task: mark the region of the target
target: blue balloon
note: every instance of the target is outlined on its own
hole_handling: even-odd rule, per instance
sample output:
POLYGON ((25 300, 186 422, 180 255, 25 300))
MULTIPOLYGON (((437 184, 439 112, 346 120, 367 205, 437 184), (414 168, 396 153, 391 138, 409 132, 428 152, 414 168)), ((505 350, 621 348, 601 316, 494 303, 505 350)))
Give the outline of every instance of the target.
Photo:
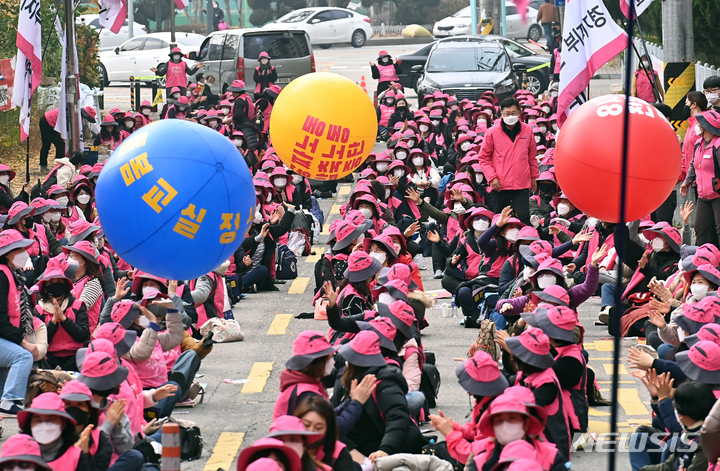
POLYGON ((169 279, 178 280, 194 279, 217 268, 238 248, 253 220, 256 200, 251 174, 242 156, 231 141, 216 131, 192 122, 178 119, 165 119, 139 129, 121 144, 108 159, 99 177, 95 194, 98 213, 105 235, 115 252, 127 262, 143 271, 169 279))

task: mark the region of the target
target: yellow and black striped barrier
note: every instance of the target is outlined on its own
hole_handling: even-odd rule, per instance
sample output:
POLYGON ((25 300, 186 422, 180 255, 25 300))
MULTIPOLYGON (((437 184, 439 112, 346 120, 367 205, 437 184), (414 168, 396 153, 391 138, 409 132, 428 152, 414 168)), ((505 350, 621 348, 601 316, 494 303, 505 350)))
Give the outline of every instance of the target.
POLYGON ((685 134, 688 126, 684 110, 685 100, 687 93, 695 89, 695 64, 692 62, 673 62, 664 64, 664 81, 663 85, 665 92, 665 102, 672 110, 670 121, 678 135, 684 139, 685 134))

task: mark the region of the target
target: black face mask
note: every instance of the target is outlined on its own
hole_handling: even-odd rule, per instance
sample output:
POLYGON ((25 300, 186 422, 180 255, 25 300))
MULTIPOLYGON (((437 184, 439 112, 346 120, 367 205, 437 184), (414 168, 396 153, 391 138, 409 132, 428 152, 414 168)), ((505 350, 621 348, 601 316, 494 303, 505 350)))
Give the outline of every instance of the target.
POLYGON ((73 280, 79 268, 79 265, 71 264, 70 263, 64 273, 66 277, 72 280, 73 280))
POLYGON ((683 110, 684 116, 686 120, 691 117, 691 110, 690 106, 686 105, 683 108, 683 110))
POLYGON ((26 217, 24 220, 24 224, 27 229, 31 229, 35 226, 34 225, 33 217, 26 217))
POLYGON ((89 417, 89 412, 83 410, 77 407, 66 407, 65 410, 68 414, 76 420, 77 424, 83 426, 87 425, 89 417))
POLYGON ((156 318, 160 319, 164 319, 166 315, 167 311, 166 308, 158 305, 153 305, 151 304, 147 306, 147 308, 156 318))
POLYGON ((397 105, 396 110, 402 113, 403 112, 407 110, 407 107, 405 106, 398 106, 397 105))
POLYGON ((67 283, 54 283, 46 287, 46 291, 51 297, 55 298, 59 298, 66 295, 69 291, 69 287, 68 287, 67 283))
POLYGON ((552 194, 556 191, 554 185, 543 184, 539 184, 538 187, 538 191, 543 194, 550 195, 548 194, 552 194))

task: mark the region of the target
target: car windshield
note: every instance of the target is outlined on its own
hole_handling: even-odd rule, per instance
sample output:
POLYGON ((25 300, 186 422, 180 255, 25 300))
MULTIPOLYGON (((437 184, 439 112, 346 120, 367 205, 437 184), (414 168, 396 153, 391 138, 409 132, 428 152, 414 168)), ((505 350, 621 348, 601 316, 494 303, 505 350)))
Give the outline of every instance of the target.
POLYGON ((469 6, 464 8, 452 15, 450 16, 453 17, 471 17, 471 9, 469 6))
POLYGON ((312 10, 307 11, 295 11, 288 14, 281 18, 276 21, 278 23, 294 23, 301 22, 306 19, 314 13, 312 10))
POLYGON ((501 50, 496 48, 469 47, 467 48, 458 48, 454 49, 444 48, 433 51, 428 60, 427 69, 428 72, 465 72, 486 71, 499 72, 509 70, 509 63, 506 55, 501 50))
POLYGON ((304 32, 265 32, 261 33, 247 34, 243 36, 243 43, 244 57, 248 59, 257 60, 262 51, 266 52, 274 59, 285 59, 305 57, 310 55, 310 51, 306 37, 304 32))

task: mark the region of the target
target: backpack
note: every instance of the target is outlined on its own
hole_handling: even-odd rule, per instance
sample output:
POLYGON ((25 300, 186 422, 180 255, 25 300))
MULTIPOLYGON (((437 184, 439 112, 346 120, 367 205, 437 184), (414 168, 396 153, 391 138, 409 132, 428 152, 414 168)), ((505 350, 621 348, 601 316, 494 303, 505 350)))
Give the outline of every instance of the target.
POLYGON ((276 251, 276 279, 287 280, 297 278, 297 259, 295 255, 286 245, 278 244, 276 251))
POLYGON ((311 206, 310 211, 317 220, 322 227, 325 221, 324 215, 316 197, 311 195, 311 199, 312 203, 311 206))
POLYGON ((441 383, 440 373, 435 365, 428 362, 423 364, 422 371, 420 390, 424 395, 427 402, 427 406, 431 409, 436 407, 436 400, 438 396, 441 383))
POLYGON ((58 164, 51 170, 42 184, 39 179, 37 183, 32 187, 30 200, 40 197, 47 198, 47 192, 51 186, 57 184, 57 173, 64 164, 58 164))
POLYGON ((466 354, 469 359, 479 350, 485 351, 496 361, 500 358, 500 354, 498 346, 495 342, 496 325, 491 319, 486 319, 481 322, 477 338, 466 354))

